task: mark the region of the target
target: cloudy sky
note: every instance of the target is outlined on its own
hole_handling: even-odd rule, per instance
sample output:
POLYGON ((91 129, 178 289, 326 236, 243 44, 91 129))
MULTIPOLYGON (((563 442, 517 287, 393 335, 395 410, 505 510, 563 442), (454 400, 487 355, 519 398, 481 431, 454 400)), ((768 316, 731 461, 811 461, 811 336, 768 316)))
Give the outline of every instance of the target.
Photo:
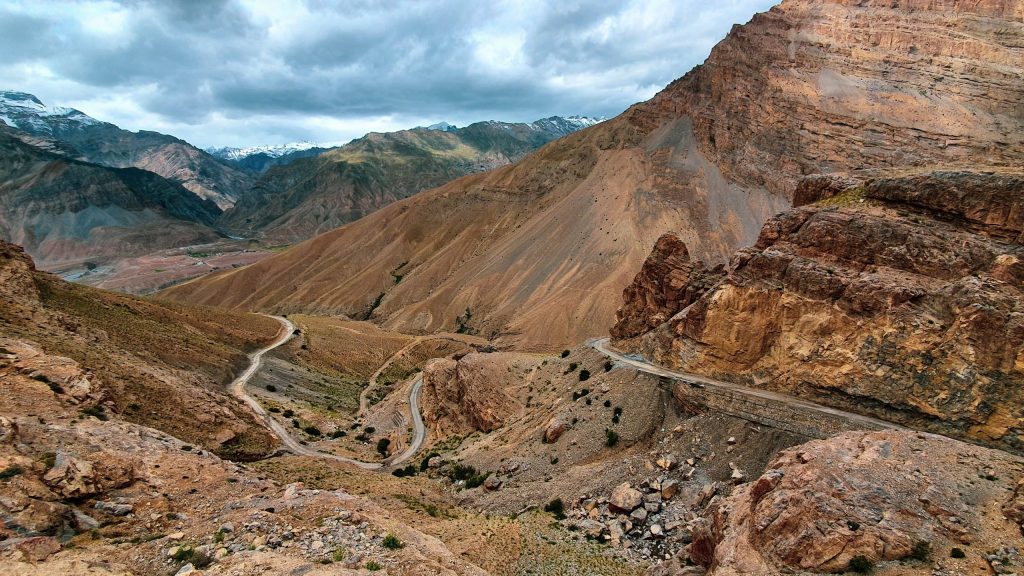
POLYGON ((68 105, 131 130, 148 129, 174 134, 200 146, 273 144, 302 140, 339 143, 372 131, 388 131, 445 120, 461 126, 479 120, 527 121, 552 115, 614 116, 636 101, 644 100, 703 60, 734 23, 741 23, 775 3, 771 0, 511 1, 442 0, 400 1, 171 0, 79 1, 0 0, 0 88, 32 92, 49 105, 68 105))

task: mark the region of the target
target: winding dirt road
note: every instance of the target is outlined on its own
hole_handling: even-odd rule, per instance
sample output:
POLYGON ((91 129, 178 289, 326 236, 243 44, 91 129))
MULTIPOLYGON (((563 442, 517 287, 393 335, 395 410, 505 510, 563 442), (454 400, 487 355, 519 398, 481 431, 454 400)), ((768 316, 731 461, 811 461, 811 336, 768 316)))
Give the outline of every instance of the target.
POLYGON ((589 342, 590 346, 607 357, 647 373, 659 376, 663 376, 684 382, 708 388, 725 390, 750 397, 779 402, 805 410, 840 417, 852 422, 861 423, 870 427, 880 427, 884 429, 906 430, 907 428, 887 421, 844 411, 804 400, 788 395, 744 386, 688 373, 669 370, 646 361, 628 357, 610 347, 608 336, 589 342))
POLYGON ((260 368, 263 356, 268 352, 284 344, 292 338, 295 327, 289 320, 283 317, 267 315, 278 321, 282 327, 281 334, 269 345, 250 354, 250 365, 230 384, 229 388, 232 394, 247 404, 253 411, 276 436, 287 450, 298 455, 328 459, 351 464, 366 470, 379 470, 389 467, 398 466, 414 456, 422 446, 426 438, 426 431, 419 409, 419 398, 422 386, 422 375, 418 376, 410 389, 409 401, 413 419, 413 441, 403 453, 382 463, 362 461, 319 451, 306 447, 291 436, 287 429, 271 417, 257 400, 248 394, 245 387, 249 380, 260 368))

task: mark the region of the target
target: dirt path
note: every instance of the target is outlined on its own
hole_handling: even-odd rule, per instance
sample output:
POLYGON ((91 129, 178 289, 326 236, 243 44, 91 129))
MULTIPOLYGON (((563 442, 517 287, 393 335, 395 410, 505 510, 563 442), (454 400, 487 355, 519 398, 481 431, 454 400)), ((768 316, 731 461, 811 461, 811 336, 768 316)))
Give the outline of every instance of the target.
POLYGON ((286 343, 293 336, 294 326, 287 318, 276 316, 269 316, 280 322, 282 327, 281 334, 269 345, 250 354, 250 366, 230 384, 231 393, 247 404, 278 438, 284 447, 295 454, 328 459, 351 464, 367 470, 380 470, 388 466, 396 466, 413 457, 422 446, 426 438, 426 431, 419 409, 419 398, 422 387, 422 376, 418 376, 410 389, 409 402, 413 420, 413 440, 409 447, 401 454, 384 463, 366 462, 323 452, 306 447, 292 437, 288 430, 270 416, 263 408, 258 401, 247 393, 245 387, 249 380, 260 368, 263 356, 268 352, 286 343))

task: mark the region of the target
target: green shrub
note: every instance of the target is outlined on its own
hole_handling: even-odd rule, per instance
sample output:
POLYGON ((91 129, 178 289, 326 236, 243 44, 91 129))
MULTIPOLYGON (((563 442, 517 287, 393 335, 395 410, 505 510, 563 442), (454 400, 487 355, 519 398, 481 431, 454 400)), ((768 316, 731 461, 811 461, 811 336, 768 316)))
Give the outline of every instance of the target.
POLYGON ((280 413, 281 411, 281 409, 279 407, 273 406, 267 409, 271 413, 280 413))
POLYGON ((560 520, 565 518, 564 509, 564 503, 560 498, 556 498, 545 505, 543 509, 544 511, 552 514, 556 519, 560 520))
POLYGON ((909 557, 915 560, 923 562, 927 561, 930 557, 931 553, 931 549, 930 544, 926 541, 920 540, 915 542, 909 557))
POLYGON ((561 353, 561 358, 565 358, 569 356, 570 354, 570 350, 563 350, 561 353))
POLYGON ((382 542, 382 546, 388 549, 392 550, 396 550, 405 546, 396 535, 392 533, 388 533, 384 538, 382 542))
POLYGON ((958 547, 951 548, 950 556, 951 558, 962 559, 966 557, 966 553, 963 549, 958 547))
POLYGON ((332 553, 331 559, 335 562, 342 562, 346 555, 344 548, 336 548, 332 553))
POLYGON ((606 429, 606 439, 605 443, 606 447, 614 447, 618 443, 620 438, 618 433, 610 429, 606 429))
POLYGON ((364 568, 370 571, 378 571, 382 569, 382 567, 378 562, 372 561, 368 561, 364 564, 364 568))
POLYGON ((346 431, 341 429, 337 429, 331 434, 331 438, 336 439, 344 437, 348 434, 347 433, 346 431))
POLYGON ((864 574, 870 573, 874 568, 874 564, 868 557, 861 555, 857 555, 852 558, 848 566, 848 569, 853 572, 864 574))
POLYGON ((56 394, 63 394, 64 390, 58 383, 50 381, 51 382, 47 382, 49 388, 56 394))
POLYGON ((604 372, 608 372, 612 370, 615 364, 611 361, 609 360, 604 363, 604 372))
POLYGON ((19 475, 23 473, 24 469, 20 466, 16 464, 13 464, 0 471, 0 480, 5 480, 19 475))
POLYGON ((84 409, 82 412, 83 414, 95 417, 99 420, 104 421, 108 420, 108 418, 103 407, 97 404, 84 409))
POLYGON ((611 401, 609 400, 605 400, 603 404, 605 408, 607 408, 611 407, 611 401))
POLYGON ((201 550, 194 550, 189 561, 196 569, 202 569, 207 567, 213 563, 213 559, 206 553, 201 550))
POLYGON ((303 428, 304 432, 311 436, 318 437, 322 436, 322 432, 314 425, 308 425, 303 428))
POLYGON ((376 450, 383 456, 387 456, 389 447, 391 442, 389 438, 380 438, 377 443, 376 450))
POLYGON ((565 371, 564 374, 566 374, 570 373, 574 371, 578 368, 578 363, 574 362, 572 362, 565 371))
POLYGON ((271 392, 275 392, 277 391, 276 386, 275 386, 271 384, 267 384, 265 388, 266 388, 267 391, 271 392))
POLYGON ((281 415, 285 418, 291 418, 295 415, 294 414, 293 410, 289 409, 285 409, 281 415))
POLYGON ((590 376, 590 372, 586 369, 582 369, 579 373, 579 379, 580 381, 584 381, 588 380, 590 376))

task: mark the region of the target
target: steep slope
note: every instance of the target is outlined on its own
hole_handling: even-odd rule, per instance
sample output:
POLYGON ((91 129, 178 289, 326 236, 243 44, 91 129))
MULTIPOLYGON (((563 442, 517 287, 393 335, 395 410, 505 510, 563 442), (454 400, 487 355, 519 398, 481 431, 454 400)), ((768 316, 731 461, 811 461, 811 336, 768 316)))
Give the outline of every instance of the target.
POLYGON ((1024 29, 1021 0, 974 2, 885 2, 788 0, 731 32, 704 63, 657 95, 615 119, 554 142, 514 165, 463 179, 387 207, 355 223, 316 238, 248 268, 216 275, 169 290, 168 296, 245 309, 306 310, 369 316, 392 328, 426 331, 458 327, 529 347, 553 347, 605 332, 619 303, 619 295, 662 233, 674 231, 694 257, 712 264, 724 262, 735 248, 753 243, 764 220, 789 205, 789 194, 802 174, 876 167, 981 162, 994 165, 1018 163, 1024 158, 1024 120, 1018 99, 1024 88, 1024 29))
POLYGON ((64 142, 77 151, 81 159, 97 164, 120 168, 135 167, 150 171, 181 184, 202 198, 212 200, 222 209, 232 206, 249 184, 249 177, 244 173, 220 162, 210 155, 175 137, 149 131, 129 132, 109 123, 100 121, 72 108, 47 107, 34 96, 23 92, 0 91, 0 121, 34 136, 44 137, 64 142))
POLYGON ((640 336, 618 344, 684 370, 798 395, 817 402, 1007 449, 1024 450, 1024 399, 1019 390, 1024 377, 1024 172, 905 172, 807 178, 798 189, 797 201, 807 204, 769 220, 754 247, 736 252, 724 281, 692 290, 697 295, 661 312, 661 327, 648 333, 651 317, 639 303, 657 300, 649 287, 671 283, 693 287, 701 265, 682 260, 661 269, 646 265, 626 294, 614 335, 624 338, 640 336))
POLYGON ((301 159, 309 151, 290 154, 282 158, 292 160, 268 171, 255 185, 253 190, 222 218, 222 224, 240 235, 264 237, 270 242, 292 243, 338 227, 368 214, 387 204, 471 173, 479 172, 516 161, 543 144, 596 123, 595 119, 551 117, 527 124, 490 121, 477 123, 460 129, 449 126, 443 129, 419 128, 389 133, 373 133, 311 158, 301 159))
POLYGON ((221 211, 210 201, 201 199, 178 184, 147 171, 135 168, 116 169, 71 159, 27 144, 15 136, 13 129, 0 126, 0 238, 21 244, 46 267, 53 269, 89 262, 95 264, 170 247, 215 240, 219 236, 210 228, 221 211))
POLYGON ((266 317, 149 301, 64 282, 51 275, 36 271, 32 261, 20 247, 0 241, 0 353, 15 356, 13 365, 6 361, 0 380, 6 379, 10 371, 32 375, 40 382, 53 382, 53 391, 85 413, 104 418, 110 416, 163 430, 185 441, 193 442, 226 456, 250 458, 266 454, 273 448, 273 438, 254 418, 248 408, 225 392, 224 385, 248 362, 245 353, 273 339, 280 328, 277 322, 266 317), (47 357, 57 357, 56 370, 52 359, 40 364, 47 357))

